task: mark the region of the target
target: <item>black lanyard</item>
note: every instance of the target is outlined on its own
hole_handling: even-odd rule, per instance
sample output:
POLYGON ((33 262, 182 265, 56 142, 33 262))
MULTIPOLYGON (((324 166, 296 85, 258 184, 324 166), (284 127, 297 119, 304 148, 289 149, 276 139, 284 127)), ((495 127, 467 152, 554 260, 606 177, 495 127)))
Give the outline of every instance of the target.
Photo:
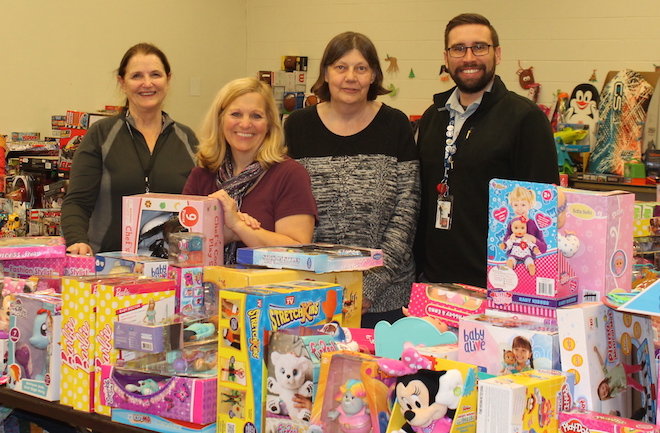
POLYGON ((162 135, 162 129, 157 140, 153 151, 150 155, 149 159, 146 165, 144 164, 139 152, 138 148, 133 131, 133 129, 128 121, 126 119, 126 124, 133 143, 137 158, 143 170, 145 182, 145 192, 148 193, 150 192, 150 182, 149 177, 155 161, 157 154, 163 146, 158 146, 158 140, 160 139, 160 135, 162 135))

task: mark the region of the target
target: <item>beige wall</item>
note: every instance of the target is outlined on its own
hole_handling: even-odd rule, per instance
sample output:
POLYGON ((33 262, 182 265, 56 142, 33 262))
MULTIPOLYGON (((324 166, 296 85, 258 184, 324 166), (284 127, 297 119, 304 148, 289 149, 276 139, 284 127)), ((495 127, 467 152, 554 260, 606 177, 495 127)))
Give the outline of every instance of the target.
POLYGON ((400 89, 397 97, 383 96, 381 100, 410 114, 421 114, 430 103, 432 95, 450 86, 438 79, 441 64, 444 27, 448 19, 462 12, 473 11, 485 14, 499 31, 504 60, 497 70, 510 89, 524 94, 517 81, 518 60, 525 69, 532 66, 536 80, 542 84, 541 102, 549 103, 557 89, 570 92, 576 84, 587 81, 595 68, 600 87, 608 70, 627 68, 644 71, 660 63, 660 0, 552 0, 237 0, 140 0, 128 3, 93 0, 26 0, 22 1, 0 0, 0 14, 3 24, 0 40, 0 133, 34 130, 48 134, 51 114, 63 114, 67 109, 92 110, 123 102, 116 86, 114 72, 124 51, 135 42, 149 41, 159 45, 169 57, 173 70, 173 79, 166 109, 177 120, 196 128, 217 90, 230 79, 255 73, 261 69, 278 69, 281 55, 307 55, 310 59, 309 79, 312 83, 318 73, 318 63, 326 44, 331 37, 345 30, 359 31, 373 38, 382 60, 387 54, 398 58, 400 70, 396 75, 386 74, 385 85, 392 83, 400 89), (190 78, 201 79, 201 96, 189 96, 190 78), (411 67, 416 77, 408 78, 411 67))
POLYGON ((170 61, 173 75, 165 109, 175 119, 196 129, 216 93, 225 82, 245 74, 246 50, 245 0, 139 0, 132 2, 88 0, 28 0, 22 1, 0 0, 0 14, 3 24, 0 40, 0 58, 2 62, 0 73, 0 133, 9 135, 13 131, 37 131, 47 135, 50 131, 50 115, 65 113, 67 109, 93 111, 108 105, 123 104, 124 98, 116 84, 115 72, 125 51, 137 42, 153 42, 164 51, 170 61), (190 78, 200 78, 201 96, 189 96, 190 78))

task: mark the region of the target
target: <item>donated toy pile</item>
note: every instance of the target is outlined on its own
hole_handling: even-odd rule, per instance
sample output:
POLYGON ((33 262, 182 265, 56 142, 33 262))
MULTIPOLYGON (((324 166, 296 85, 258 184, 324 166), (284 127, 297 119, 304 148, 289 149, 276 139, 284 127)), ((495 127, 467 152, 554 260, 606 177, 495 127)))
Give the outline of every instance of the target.
POLYGON ((284 432, 339 433, 448 432, 659 432, 657 399, 658 367, 655 354, 659 347, 655 318, 660 315, 660 289, 653 254, 659 220, 656 203, 635 202, 633 193, 584 191, 539 183, 494 179, 490 182, 488 284, 484 289, 460 284, 414 284, 405 317, 391 324, 382 320, 372 329, 360 329, 363 272, 383 264, 383 251, 352 246, 314 244, 264 248, 238 248, 237 265, 223 266, 223 242, 217 231, 220 202, 215 198, 166 194, 142 194, 123 198, 122 251, 86 256, 68 255, 61 237, 9 237, 0 239, 0 262, 4 268, 0 343, 7 354, 3 380, 10 389, 82 411, 110 416, 114 421, 161 432, 284 432), (178 227, 164 232, 163 225, 178 227))

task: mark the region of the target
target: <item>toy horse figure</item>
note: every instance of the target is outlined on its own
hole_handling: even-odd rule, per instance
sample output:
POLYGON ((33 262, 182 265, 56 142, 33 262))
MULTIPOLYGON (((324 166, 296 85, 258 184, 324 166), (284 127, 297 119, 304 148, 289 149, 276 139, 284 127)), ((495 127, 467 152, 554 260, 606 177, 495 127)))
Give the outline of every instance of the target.
POLYGON ((44 361, 42 369, 42 373, 36 375, 33 379, 43 381, 48 370, 49 358, 47 350, 50 342, 51 342, 49 337, 50 331, 48 325, 48 320, 50 316, 50 311, 43 309, 37 310, 37 314, 33 324, 33 332, 28 341, 35 348, 41 350, 46 350, 46 356, 44 357, 44 361))

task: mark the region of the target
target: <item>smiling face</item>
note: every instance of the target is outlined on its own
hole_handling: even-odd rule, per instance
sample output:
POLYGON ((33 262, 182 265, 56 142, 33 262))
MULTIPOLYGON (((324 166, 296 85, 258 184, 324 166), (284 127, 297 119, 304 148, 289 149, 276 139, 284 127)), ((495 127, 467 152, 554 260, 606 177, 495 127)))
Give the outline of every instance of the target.
POLYGON ((357 49, 353 49, 326 68, 325 75, 325 80, 328 84, 332 102, 342 102, 348 104, 366 102, 370 86, 375 81, 375 74, 365 58, 357 49))
POLYGON ((526 365, 528 360, 530 357, 530 351, 526 348, 518 346, 518 347, 513 348, 512 350, 515 356, 517 363, 521 366, 522 366, 526 365))
POLYGON ((124 76, 118 76, 118 80, 122 90, 126 96, 129 104, 129 108, 133 113, 156 111, 161 111, 163 102, 168 93, 170 77, 165 71, 162 61, 154 54, 149 54, 145 55, 140 53, 133 56, 128 62, 124 76))
POLYGON ((525 200, 512 200, 511 205, 513 209, 515 215, 522 216, 527 216, 531 207, 531 203, 529 201, 525 200))
POLYGON ((261 95, 255 92, 251 92, 238 97, 230 104, 226 108, 221 117, 221 127, 225 139, 231 148, 232 154, 235 160, 239 159, 252 162, 257 152, 261 146, 268 131, 268 123, 266 111, 266 104, 261 95))
MULTIPOLYGON (((463 58, 451 58, 446 50, 444 53, 445 64, 450 75, 462 93, 479 95, 483 93, 494 77, 496 65, 500 64, 501 56, 501 48, 490 46, 489 53, 484 56, 474 56, 471 49, 467 50, 463 58)), ((462 46, 473 46, 477 44, 494 44, 488 27, 480 24, 467 24, 455 27, 448 33, 447 47, 462 46)))

